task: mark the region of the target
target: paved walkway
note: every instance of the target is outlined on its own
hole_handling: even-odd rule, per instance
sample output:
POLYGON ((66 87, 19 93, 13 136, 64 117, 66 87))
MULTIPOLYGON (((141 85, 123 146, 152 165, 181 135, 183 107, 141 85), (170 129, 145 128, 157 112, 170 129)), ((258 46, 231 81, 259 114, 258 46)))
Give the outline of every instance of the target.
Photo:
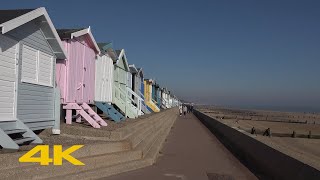
POLYGON ((187 114, 187 118, 179 117, 176 121, 166 141, 159 157, 158 158, 156 163, 152 166, 105 178, 107 180, 121 180, 125 179, 136 180, 185 180, 232 179, 256 179, 256 177, 230 153, 208 129, 192 114, 187 114))

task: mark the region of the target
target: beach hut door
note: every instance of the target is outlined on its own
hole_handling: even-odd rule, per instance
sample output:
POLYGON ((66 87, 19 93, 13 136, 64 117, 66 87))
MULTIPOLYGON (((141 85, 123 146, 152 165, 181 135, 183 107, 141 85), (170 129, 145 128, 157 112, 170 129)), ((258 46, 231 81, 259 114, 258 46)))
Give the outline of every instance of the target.
POLYGON ((17 78, 18 55, 18 43, 15 41, 7 37, 0 34, 0 121, 16 120, 16 100, 17 94, 16 90, 17 78))

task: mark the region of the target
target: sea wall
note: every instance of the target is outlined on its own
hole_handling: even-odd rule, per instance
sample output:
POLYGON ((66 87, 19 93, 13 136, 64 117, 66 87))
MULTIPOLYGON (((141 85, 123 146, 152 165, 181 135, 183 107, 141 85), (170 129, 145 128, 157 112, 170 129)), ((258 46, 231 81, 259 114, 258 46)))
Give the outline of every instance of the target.
POLYGON ((316 179, 320 179, 320 171, 314 168, 276 150, 253 138, 246 134, 224 124, 223 123, 196 110, 193 111, 195 115, 212 133, 216 135, 223 144, 244 164, 249 168, 261 179, 309 179, 307 180, 316 179))

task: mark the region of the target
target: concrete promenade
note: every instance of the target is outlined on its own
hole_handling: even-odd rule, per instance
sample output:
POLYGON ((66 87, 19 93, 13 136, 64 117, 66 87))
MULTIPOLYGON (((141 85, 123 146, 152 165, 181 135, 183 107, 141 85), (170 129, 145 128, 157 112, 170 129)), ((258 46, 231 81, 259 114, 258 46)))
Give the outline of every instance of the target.
POLYGON ((257 179, 254 175, 231 154, 209 130, 191 113, 184 117, 179 117, 175 123, 160 153, 159 157, 154 165, 144 168, 109 177, 102 179, 111 180, 121 180, 125 179, 136 180, 172 180, 180 179, 185 180, 197 180, 220 179, 257 179))

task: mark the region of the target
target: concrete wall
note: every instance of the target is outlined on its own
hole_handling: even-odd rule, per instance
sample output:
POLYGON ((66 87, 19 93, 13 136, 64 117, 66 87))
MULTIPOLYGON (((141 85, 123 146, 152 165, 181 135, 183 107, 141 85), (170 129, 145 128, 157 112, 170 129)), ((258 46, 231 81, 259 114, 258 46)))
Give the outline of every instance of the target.
POLYGON ((299 161, 276 150, 237 130, 230 127, 200 112, 195 109, 194 113, 198 118, 208 129, 215 134, 224 145, 233 153, 261 179, 309 179, 307 180, 316 179, 320 179, 320 172, 314 168, 299 161))

